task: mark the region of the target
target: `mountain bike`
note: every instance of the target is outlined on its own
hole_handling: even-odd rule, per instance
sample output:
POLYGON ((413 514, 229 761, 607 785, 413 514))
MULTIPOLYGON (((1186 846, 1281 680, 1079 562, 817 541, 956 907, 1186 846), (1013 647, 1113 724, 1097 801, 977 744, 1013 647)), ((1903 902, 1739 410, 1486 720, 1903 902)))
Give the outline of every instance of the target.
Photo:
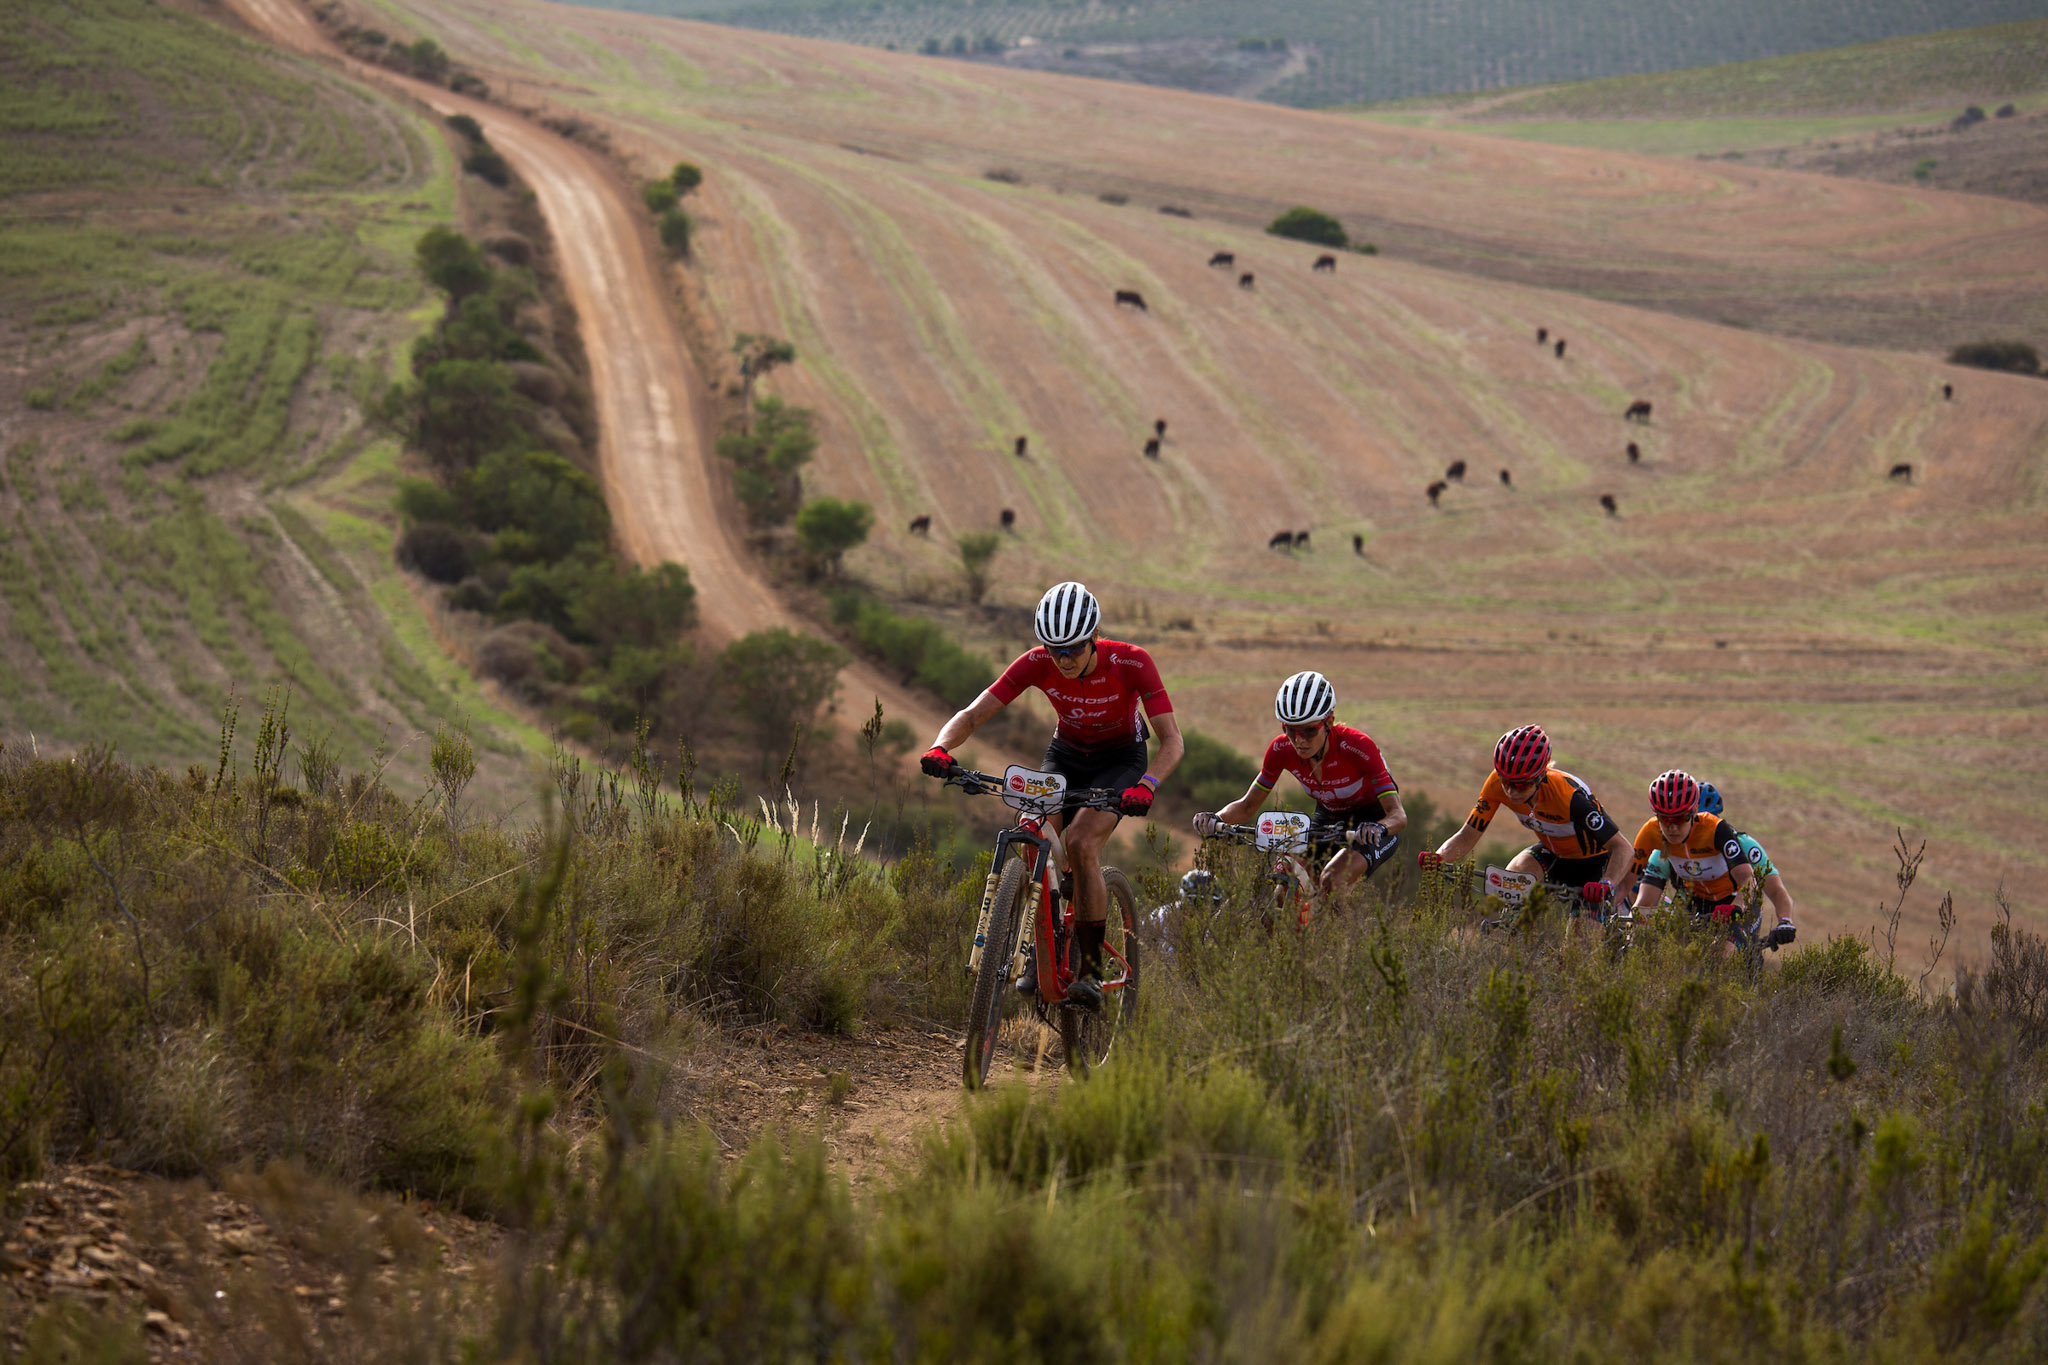
MULTIPOLYGON (((1271 855, 1254 879, 1255 892, 1262 905, 1261 918, 1268 931, 1291 912, 1297 930, 1305 929, 1324 904, 1319 869, 1340 848, 1365 853, 1351 842, 1343 825, 1317 822, 1303 812, 1274 811, 1262 813, 1254 825, 1219 825, 1211 838, 1253 847, 1271 855)), ((1399 843, 1398 835, 1389 835, 1370 855, 1374 869, 1392 855, 1399 843)))
POLYGON ((975 795, 996 794, 1021 815, 1017 824, 998 833, 970 951, 967 971, 975 978, 970 1000, 963 1080, 969 1090, 986 1084, 1013 980, 1020 979, 1029 953, 1037 964, 1037 991, 1029 1000, 1040 1023, 1057 1023, 1068 1071, 1080 1077, 1107 1060, 1119 1026, 1134 1015, 1139 981, 1136 898, 1127 876, 1115 868, 1103 868, 1108 897, 1104 952, 1103 1004, 1093 1013, 1065 1006, 1065 996, 1078 971, 1072 875, 1061 833, 1047 822, 1067 805, 1116 811, 1122 793, 1106 788, 1067 790, 1065 777, 1012 765, 1000 776, 956 768, 943 782, 975 795))
POLYGON ((1544 882, 1536 873, 1518 873, 1490 865, 1484 870, 1483 880, 1486 898, 1500 901, 1500 912, 1479 921, 1481 935, 1515 931, 1535 909, 1533 893, 1541 888, 1543 906, 1561 908, 1568 926, 1583 916, 1605 931, 1607 945, 1615 957, 1628 951, 1638 920, 1632 908, 1616 901, 1588 902, 1579 888, 1544 882))

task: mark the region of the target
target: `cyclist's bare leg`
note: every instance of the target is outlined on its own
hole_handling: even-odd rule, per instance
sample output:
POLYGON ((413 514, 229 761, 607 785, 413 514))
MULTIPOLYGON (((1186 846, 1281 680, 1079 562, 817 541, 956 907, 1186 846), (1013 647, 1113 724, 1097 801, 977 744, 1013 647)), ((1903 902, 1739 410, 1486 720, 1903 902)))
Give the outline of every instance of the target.
POLYGON ((1540 882, 1544 880, 1546 875, 1543 865, 1530 848, 1525 848, 1509 861, 1505 870, 1511 873, 1533 875, 1540 882))
POLYGON ((1098 924, 1107 918, 1107 893, 1102 871, 1101 852, 1119 822, 1119 815, 1108 811, 1088 809, 1076 813, 1065 835, 1065 842, 1074 876, 1077 920, 1098 924))
POLYGON ((1319 879, 1321 891, 1325 897, 1332 896, 1354 883, 1368 871, 1371 865, 1367 858, 1352 849, 1341 849, 1322 869, 1319 879))

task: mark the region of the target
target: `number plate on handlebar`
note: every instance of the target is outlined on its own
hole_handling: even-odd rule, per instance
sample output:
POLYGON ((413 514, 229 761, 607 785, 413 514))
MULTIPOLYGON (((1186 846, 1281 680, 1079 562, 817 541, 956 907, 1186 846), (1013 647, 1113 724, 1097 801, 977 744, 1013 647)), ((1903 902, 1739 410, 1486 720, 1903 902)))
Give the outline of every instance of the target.
POLYGON ((1266 812, 1259 817, 1256 828, 1255 846, 1262 850, 1281 852, 1304 853, 1308 851, 1308 832, 1312 818, 1303 812, 1266 812))
POLYGON ((1012 764, 1006 770, 1003 783, 1003 801, 1014 809, 1031 814, 1051 814, 1063 805, 1068 780, 1061 774, 1036 771, 1012 764))
POLYGON ((1507 905, 1520 906, 1525 900, 1529 891, 1536 885, 1537 879, 1534 874, 1515 873, 1496 867, 1487 867, 1485 877, 1486 895, 1499 897, 1507 905))

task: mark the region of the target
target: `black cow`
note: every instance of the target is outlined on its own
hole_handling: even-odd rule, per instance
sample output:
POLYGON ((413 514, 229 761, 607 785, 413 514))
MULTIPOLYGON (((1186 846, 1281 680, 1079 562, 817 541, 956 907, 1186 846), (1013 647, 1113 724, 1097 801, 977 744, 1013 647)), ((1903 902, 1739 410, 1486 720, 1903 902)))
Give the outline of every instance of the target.
POLYGON ((1539 345, 1547 344, 1548 339, 1548 330, 1546 326, 1538 326, 1536 333, 1536 339, 1539 345))
POLYGON ((1361 534, 1354 533, 1352 540, 1355 554, 1361 557, 1364 555, 1365 537, 1361 534))
POLYGON ((1132 307, 1142 312, 1149 312, 1142 294, 1134 290, 1117 289, 1114 295, 1114 305, 1121 307, 1125 306, 1132 307))
POLYGON ((1309 547, 1310 533, 1307 529, 1293 533, 1293 549, 1305 549, 1309 547))
POLYGON ((1233 267, 1235 262, 1234 252, 1218 250, 1212 256, 1207 263, 1211 268, 1226 268, 1233 267))
POLYGON ((1555 342, 1554 351, 1556 357, 1561 359, 1565 356, 1567 343, 1565 339, 1560 338, 1555 342))
POLYGON ((1325 254, 1317 258, 1312 267, 1313 271, 1334 273, 1337 267, 1337 258, 1331 254, 1325 254))
POLYGON ((1890 469, 1888 477, 1895 480, 1900 480, 1908 483, 1912 482, 1913 466, 1909 463, 1897 463, 1890 469))
POLYGON ((1653 406, 1649 400, 1636 399, 1629 405, 1624 414, 1625 420, 1638 420, 1645 423, 1650 422, 1653 406))
POLYGON ((1293 548, 1293 534, 1291 530, 1281 530, 1269 538, 1268 548, 1285 550, 1293 548))
POLYGON ((1944 383, 1942 387, 1942 394, 1945 400, 1952 400, 1953 396, 1953 385, 1949 383, 1944 383))
POLYGON ((1248 290, 1255 288, 1255 275, 1249 271, 1240 275, 1238 284, 1241 289, 1248 290))
POLYGON ((1603 493, 1599 500, 1600 504, 1610 517, 1619 515, 1616 501, 1612 494, 1603 493))
POLYGON ((1155 435, 1163 440, 1167 429, 1168 424, 1167 419, 1162 417, 1156 419, 1153 425, 1155 435))
POLYGON ((1639 464, 1641 457, 1641 452, 1637 443, 1632 441, 1627 444, 1626 449, 1627 458, 1630 464, 1639 464))
POLYGON ((1505 468, 1499 469, 1499 480, 1503 487, 1512 487, 1512 481, 1510 469, 1505 468))
POLYGON ((1025 458, 1028 453, 1028 436, 1020 435, 1015 438, 1014 453, 1019 458, 1025 458))
POLYGON ((1429 484, 1426 491, 1430 504, 1434 507, 1438 506, 1440 496, 1449 485, 1445 482, 1440 480, 1429 484))
POLYGON ((1152 437, 1145 442, 1142 453, 1148 458, 1157 459, 1160 453, 1161 443, 1159 437, 1152 437))
POLYGON ((1445 469, 1445 478, 1450 481, 1462 482, 1467 469, 1466 462, 1458 459, 1445 469))
POLYGON ((909 524, 909 533, 928 536, 932 518, 928 515, 921 515, 912 519, 909 524))
POLYGON ((1000 527, 1005 531, 1014 531, 1016 519, 1016 512, 1010 508, 1002 508, 1000 514, 1000 527))

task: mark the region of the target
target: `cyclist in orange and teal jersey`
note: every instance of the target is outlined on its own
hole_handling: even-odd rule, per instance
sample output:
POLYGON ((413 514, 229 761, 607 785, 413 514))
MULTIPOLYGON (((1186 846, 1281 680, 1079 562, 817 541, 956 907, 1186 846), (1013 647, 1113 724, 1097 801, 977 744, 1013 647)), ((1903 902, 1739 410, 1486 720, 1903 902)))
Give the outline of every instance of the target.
POLYGON ((1244 823, 1261 809, 1283 771, 1291 774, 1316 803, 1316 824, 1342 828, 1351 847, 1340 850, 1323 869, 1319 880, 1326 895, 1370 874, 1394 852, 1407 821, 1396 784, 1375 742, 1364 731, 1334 722, 1335 690, 1320 672, 1304 671, 1288 677, 1277 694, 1274 711, 1283 731, 1268 746, 1260 772, 1244 795, 1217 811, 1194 816, 1195 833, 1208 838, 1220 825, 1244 823))
POLYGON ((1655 825, 1663 845, 1643 855, 1643 837, 1639 834, 1637 848, 1642 870, 1637 908, 1654 904, 1675 879, 1691 910, 1734 920, 1733 890, 1747 881, 1736 877, 1734 870, 1738 865, 1762 881, 1762 889, 1779 916, 1776 927, 1769 932, 1765 942, 1774 949, 1796 941, 1792 899, 1769 856, 1753 838, 1737 830, 1724 818, 1722 796, 1711 784, 1695 782, 1688 774, 1676 771, 1660 776, 1650 790, 1659 818, 1643 828, 1646 836, 1655 825), (1718 880, 1703 889, 1680 873, 1667 845, 1686 811, 1677 811, 1667 824, 1659 799, 1672 808, 1684 805, 1687 783, 1693 783, 1694 826, 1684 837, 1685 844, 1707 850, 1705 863, 1694 862, 1694 871, 1713 872, 1715 857, 1729 865, 1727 901, 1717 896, 1718 880))

